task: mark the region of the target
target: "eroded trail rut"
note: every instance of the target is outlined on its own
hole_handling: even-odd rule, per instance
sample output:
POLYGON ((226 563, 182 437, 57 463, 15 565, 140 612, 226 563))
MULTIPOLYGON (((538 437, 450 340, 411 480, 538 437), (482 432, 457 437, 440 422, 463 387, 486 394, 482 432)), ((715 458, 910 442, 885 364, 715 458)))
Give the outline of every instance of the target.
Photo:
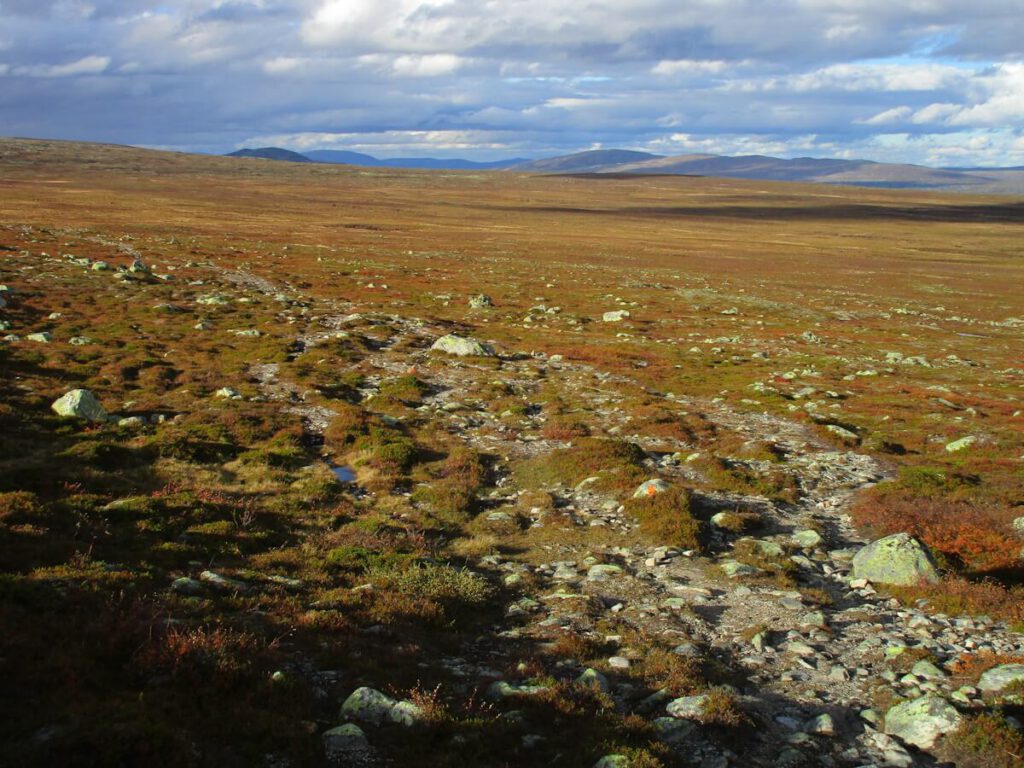
MULTIPOLYGON (((557 508, 528 510, 530 528, 563 528, 578 534, 561 541, 555 536, 513 556, 487 554, 474 564, 514 586, 527 580, 537 588, 505 606, 505 621, 464 649, 462 656, 437 660, 471 687, 499 679, 498 669, 514 660, 518 643, 550 644, 566 633, 598 639, 618 647, 609 661, 608 685, 618 707, 650 719, 667 743, 704 767, 733 765, 927 765, 932 758, 910 750, 878 729, 879 711, 898 692, 907 698, 941 691, 970 708, 978 695, 943 667, 968 651, 1023 652, 1018 636, 991 622, 929 615, 878 595, 870 585, 850 585, 851 558, 863 541, 852 527, 845 511, 856 492, 885 478, 885 469, 869 456, 831 446, 802 425, 765 414, 735 411, 722 403, 692 401, 681 395, 645 392, 674 413, 699 413, 714 425, 779 447, 782 466, 799 481, 799 500, 788 505, 759 497, 707 493, 699 500, 707 511, 757 511, 761 523, 754 534, 743 536, 714 528, 706 554, 635 545, 634 526, 616 496, 599 493, 587 479, 573 487, 549 488, 557 508), (629 683, 617 683, 614 670, 627 668, 637 660, 623 638, 601 634, 607 618, 669 642, 678 655, 707 658, 730 672, 743 706, 757 727, 741 755, 683 716, 666 717, 667 693, 637 699, 629 683), (794 588, 783 589, 753 577, 761 575, 733 557, 737 544, 791 564, 794 588), (901 657, 912 660, 927 656, 937 664, 893 663, 901 657)), ((541 355, 504 355, 499 369, 470 360, 430 356, 429 343, 450 330, 411 318, 352 314, 349 307, 313 308, 304 327, 296 323, 296 344, 307 351, 368 321, 389 334, 362 362, 375 372, 365 378, 368 395, 384 380, 418 367, 431 389, 417 416, 441 423, 452 436, 495 459, 490 496, 481 500, 481 514, 500 523, 516 497, 509 484, 509 468, 516 460, 544 455, 569 444, 541 436, 544 416, 526 414, 516 429, 468 394, 476 383, 497 378, 519 395, 549 390, 570 392, 594 430, 638 443, 648 451, 649 476, 686 484, 696 473, 684 457, 694 448, 681 442, 673 454, 664 452, 665 439, 633 431, 629 415, 616 406, 624 390, 644 391, 627 377, 541 355)), ((322 434, 332 415, 329 409, 306 403, 307 394, 280 378, 277 366, 263 364, 250 370, 263 395, 301 414, 310 432, 322 434)), ((511 685, 497 697, 518 693, 511 685)))

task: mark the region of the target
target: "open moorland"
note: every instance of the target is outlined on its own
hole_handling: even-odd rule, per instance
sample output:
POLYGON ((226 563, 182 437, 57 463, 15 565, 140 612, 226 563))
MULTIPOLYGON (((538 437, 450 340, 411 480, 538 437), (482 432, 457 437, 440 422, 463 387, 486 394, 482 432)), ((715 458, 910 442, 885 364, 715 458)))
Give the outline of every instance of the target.
POLYGON ((632 766, 1024 766, 1024 587, 1024 316, 1024 200, 669 176, 569 176, 372 169, 161 153, 99 145, 0 139, 0 764, 24 766, 632 766), (879 566, 865 544, 903 532, 879 566), (912 556, 898 575, 882 571, 912 556))

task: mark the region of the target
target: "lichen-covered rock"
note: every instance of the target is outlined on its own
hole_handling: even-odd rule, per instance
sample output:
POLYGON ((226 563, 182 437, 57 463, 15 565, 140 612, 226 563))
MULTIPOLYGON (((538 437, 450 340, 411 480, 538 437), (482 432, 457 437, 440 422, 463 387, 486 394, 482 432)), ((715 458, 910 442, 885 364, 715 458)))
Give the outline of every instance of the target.
POLYGON ((977 442, 977 437, 973 436, 967 436, 951 442, 945 445, 945 449, 947 452, 954 453, 964 450, 977 442))
POLYGON ((804 549, 812 549, 822 544, 823 538, 820 533, 812 529, 797 530, 793 535, 793 540, 799 546, 804 549))
POLYGON ((1011 663, 998 666, 988 670, 981 675, 978 686, 983 693, 994 694, 1001 693, 1013 684, 1024 685, 1024 664, 1018 663, 1011 663))
POLYGON ((956 728, 962 720, 960 713, 948 701, 936 696, 928 696, 899 704, 889 709, 885 717, 885 733, 895 737, 906 743, 922 749, 931 749, 944 734, 956 728))
POLYGON ((82 389, 76 389, 68 392, 52 404, 51 408, 60 416, 82 418, 92 422, 101 422, 106 421, 108 415, 90 390, 82 389))
POLYGON ((925 583, 938 583, 939 574, 935 563, 928 551, 918 540, 906 533, 897 533, 871 543, 860 550, 853 558, 853 579, 866 579, 875 583, 905 586, 913 586, 925 583))
POLYGON ((598 671, 592 668, 587 668, 575 679, 575 684, 582 687, 590 688, 607 693, 610 689, 610 684, 608 678, 598 671))
POLYGON ((348 766, 354 766, 370 764, 373 754, 373 750, 365 734, 357 724, 347 723, 331 729, 323 733, 322 739, 326 756, 333 763, 348 766))
POLYGON ((646 481, 637 488, 633 494, 633 498, 643 498, 656 495, 669 490, 670 485, 662 479, 652 479, 646 481))
POLYGON ((393 708, 398 702, 385 694, 372 688, 366 687, 360 687, 351 694, 342 705, 340 712, 341 719, 351 719, 378 725, 390 720, 390 714, 393 708))
POLYGON ((687 696, 674 699, 666 706, 666 712, 671 716, 678 719, 697 720, 704 716, 704 707, 709 697, 705 694, 699 695, 687 696))
POLYGON ((620 322, 631 317, 631 312, 624 310, 617 310, 603 313, 602 320, 605 322, 620 322))
POLYGON ((498 701, 517 696, 530 696, 539 694, 549 690, 548 686, 510 683, 505 681, 496 681, 487 688, 485 695, 488 699, 498 701))
POLYGON ((627 756, 619 754, 610 754, 602 757, 594 764, 593 768, 629 768, 629 760, 627 756))
POLYGON ((469 300, 469 304, 472 309, 483 309, 493 307, 493 302, 490 296, 483 294, 479 294, 471 297, 469 300))
POLYGON ((462 337, 455 334, 449 334, 436 340, 432 346, 432 350, 458 356, 470 356, 491 357, 496 356, 493 348, 476 340, 462 337))

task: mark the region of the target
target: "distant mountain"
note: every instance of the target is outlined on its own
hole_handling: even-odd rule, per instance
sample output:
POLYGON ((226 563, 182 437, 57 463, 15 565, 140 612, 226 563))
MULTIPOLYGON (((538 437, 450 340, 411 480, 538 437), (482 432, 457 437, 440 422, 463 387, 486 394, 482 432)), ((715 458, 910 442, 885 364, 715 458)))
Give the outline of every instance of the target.
POLYGON ((599 173, 608 172, 626 165, 635 165, 646 162, 653 162, 664 158, 662 156, 644 152, 625 150, 590 150, 573 154, 538 160, 528 161, 511 166, 511 170, 530 173, 599 173))
POLYGON ((267 159, 272 160, 294 162, 302 162, 307 163, 312 161, 309 157, 286 149, 275 147, 263 147, 265 148, 247 149, 243 149, 230 153, 227 155, 233 157, 267 159))
POLYGON ((757 180, 855 185, 888 188, 912 188, 1000 194, 1024 194, 1024 168, 933 168, 919 165, 879 163, 870 161, 804 157, 788 159, 757 155, 735 157, 703 154, 668 156, 629 150, 592 150, 537 160, 513 159, 489 162, 425 157, 379 158, 366 154, 341 150, 313 150, 303 154, 275 147, 234 151, 230 156, 375 167, 450 170, 507 170, 515 172, 547 174, 646 174, 689 175, 757 180))
POLYGON ((987 193, 1019 194, 1024 192, 1024 172, 1016 168, 956 169, 865 161, 806 157, 789 159, 755 155, 733 157, 701 154, 697 155, 664 156, 617 150, 600 150, 555 157, 514 166, 511 170, 538 173, 569 174, 654 174, 687 175, 762 180, 837 184, 896 188, 938 189, 987 193))
POLYGON ((451 159, 424 157, 380 158, 360 153, 337 150, 314 150, 306 153, 307 157, 315 161, 325 163, 358 165, 368 167, 415 168, 424 169, 453 170, 485 170, 502 169, 525 162, 522 158, 489 162, 479 162, 456 158, 451 159))
POLYGON ((376 166, 379 162, 375 157, 362 153, 340 150, 311 150, 304 155, 315 162, 337 164, 347 164, 365 166, 376 166))

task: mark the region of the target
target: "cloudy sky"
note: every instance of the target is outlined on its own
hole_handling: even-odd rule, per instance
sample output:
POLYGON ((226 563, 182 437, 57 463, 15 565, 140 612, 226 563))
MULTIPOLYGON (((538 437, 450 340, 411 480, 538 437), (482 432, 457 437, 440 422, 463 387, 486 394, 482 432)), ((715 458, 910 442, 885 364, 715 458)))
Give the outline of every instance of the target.
POLYGON ((94 140, 206 152, 226 152, 244 146, 278 145, 294 149, 345 148, 381 156, 426 155, 486 159, 545 156, 592 148, 633 148, 668 154, 701 153, 852 157, 943 165, 1024 165, 1024 0, 0 0, 0 135, 94 140))

